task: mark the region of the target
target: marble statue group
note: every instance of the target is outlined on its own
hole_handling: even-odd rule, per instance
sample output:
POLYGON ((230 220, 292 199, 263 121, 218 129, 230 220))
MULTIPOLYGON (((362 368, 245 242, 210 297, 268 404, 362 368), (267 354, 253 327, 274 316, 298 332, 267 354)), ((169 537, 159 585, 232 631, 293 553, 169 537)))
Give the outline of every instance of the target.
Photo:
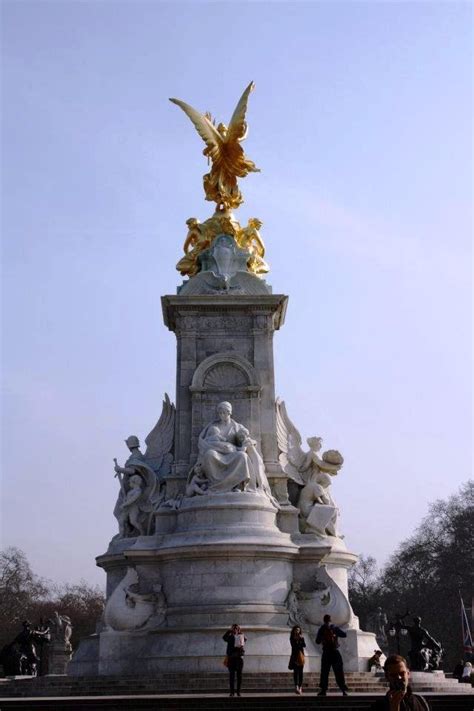
POLYGON ((70 675, 210 671, 222 662, 220 640, 229 623, 229 615, 239 617, 251 633, 246 651, 246 669, 273 672, 286 669, 289 626, 303 625, 308 633, 307 655, 311 670, 320 667, 321 651, 311 641, 327 615, 345 631, 344 648, 346 670, 364 669, 376 645, 375 634, 361 630, 348 600, 347 571, 358 558, 346 546, 333 489, 345 461, 337 449, 323 450, 320 436, 309 436, 306 446, 284 403, 275 393, 274 341, 285 320, 288 296, 274 292, 266 280, 269 270, 259 217, 249 217, 243 227, 232 211, 244 203, 238 181, 259 171, 240 146, 247 135, 247 107, 254 84, 247 85, 227 126, 178 99, 170 100, 186 113, 205 144, 204 155, 211 164, 203 179, 205 198, 216 205, 208 219, 188 218, 183 253, 175 266, 183 278, 175 292, 161 297, 164 325, 176 338, 176 399, 165 395, 161 415, 141 446, 136 434, 124 440, 130 454, 124 463, 113 460, 118 492, 114 511, 118 530, 97 562, 107 574, 107 602, 95 636, 83 640, 69 667, 70 675))

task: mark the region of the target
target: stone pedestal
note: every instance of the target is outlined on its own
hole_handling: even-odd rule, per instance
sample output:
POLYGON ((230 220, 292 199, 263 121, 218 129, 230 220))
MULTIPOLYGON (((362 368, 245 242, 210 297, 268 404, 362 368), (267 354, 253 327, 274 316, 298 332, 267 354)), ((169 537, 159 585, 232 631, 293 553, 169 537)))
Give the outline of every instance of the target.
POLYGON ((72 656, 72 650, 69 644, 69 649, 66 649, 64 642, 53 642, 48 645, 48 675, 65 675, 67 672, 69 663, 72 656))
POLYGON ((184 484, 190 468, 197 459, 197 443, 199 435, 205 425, 214 418, 216 405, 223 400, 232 402, 234 418, 245 425, 256 440, 264 461, 267 475, 280 502, 287 502, 286 478, 279 465, 276 432, 275 396, 273 353, 273 333, 283 326, 288 296, 267 294, 255 295, 179 295, 161 297, 165 325, 177 335, 177 369, 175 446, 173 474, 167 482, 169 496, 184 492, 184 484))
MULTIPOLYGON (((98 564, 104 568, 125 601, 127 584, 123 582, 130 567, 137 571, 141 591, 161 588, 166 598, 166 619, 157 623, 152 614, 135 627, 131 618, 129 629, 105 629, 100 633, 97 666, 98 674, 150 673, 161 671, 214 671, 220 667, 226 649, 221 637, 233 622, 241 624, 248 637, 246 667, 249 671, 280 671, 288 662, 288 612, 286 603, 293 576, 293 563, 299 551, 289 534, 281 532, 275 524, 277 510, 267 497, 255 493, 233 492, 185 499, 177 511, 164 511, 156 516, 166 532, 135 540, 126 550, 121 550, 124 541, 111 545, 107 554, 98 558, 98 564)), ((92 673, 77 659, 70 673, 92 673)), ((318 654, 310 644, 313 660, 318 654)), ((123 604, 124 618, 128 615, 123 604)), ((120 609, 114 618, 119 619, 120 609)))
MULTIPOLYGON (((176 411, 166 396, 163 422, 168 422, 169 448, 148 456, 139 450, 136 436, 126 440, 135 442, 127 467, 116 470, 121 477, 143 477, 138 492, 146 505, 139 511, 147 514, 147 525, 139 527, 131 514, 98 563, 107 573, 107 601, 103 620, 96 633, 82 644, 69 665, 69 675, 154 674, 161 672, 205 673, 221 670, 226 648, 221 636, 234 623, 241 624, 247 637, 245 667, 247 672, 286 672, 290 653, 289 634, 292 626, 299 623, 305 632, 308 672, 320 669, 320 651, 312 642, 326 612, 349 633, 342 646, 347 670, 363 670, 376 645, 374 634, 361 632, 347 598, 347 570, 356 560, 339 537, 300 532, 298 522, 300 510, 289 502, 286 463, 280 459, 281 432, 278 428, 274 386, 273 333, 283 325, 288 297, 273 294, 265 282, 250 273, 239 270, 218 274, 208 270, 199 272, 180 288, 177 295, 162 297, 164 323, 177 337, 176 411), (198 436, 209 423, 218 431, 211 446, 226 439, 215 424, 216 405, 225 401, 232 403, 232 422, 246 434, 230 444, 253 470, 254 480, 245 477, 213 494, 212 477, 198 458, 198 436), (167 456, 173 467, 160 469, 167 456), (146 499, 145 491, 152 491, 155 498, 146 499), (203 489, 195 480, 203 476, 203 489)), ((128 479, 122 479, 122 495, 115 508, 120 513, 128 504, 128 479)), ((160 422, 145 441, 160 444, 160 422)), ((207 455, 207 433, 200 443, 207 455)))
POLYGON ((320 651, 313 642, 324 612, 329 612, 337 623, 349 628, 347 639, 341 645, 347 671, 362 671, 375 646, 375 635, 360 631, 347 601, 343 572, 355 559, 340 542, 339 551, 331 552, 337 546, 310 536, 284 533, 276 525, 277 509, 265 496, 244 492, 232 492, 185 499, 178 511, 162 509, 157 515, 158 532, 153 536, 111 542, 108 553, 96 559, 108 574, 110 607, 113 593, 119 597, 114 620, 123 615, 125 629, 103 628, 98 636, 89 640, 87 653, 76 654, 68 672, 73 675, 92 674, 152 674, 158 672, 210 672, 220 669, 225 651, 222 635, 234 621, 243 627, 248 638, 245 665, 247 671, 280 672, 287 668, 289 653, 289 633, 291 625, 287 600, 293 582, 298 581, 303 589, 299 610, 305 615, 307 671, 320 670, 320 651), (127 609, 126 600, 129 571, 136 572, 139 589, 143 595, 159 588, 166 598, 166 616, 154 614, 152 607, 144 607, 144 615, 140 615, 138 607, 127 609), (315 572, 327 584, 328 592, 313 593, 315 572), (306 588, 309 601, 306 607, 303 597, 306 588))

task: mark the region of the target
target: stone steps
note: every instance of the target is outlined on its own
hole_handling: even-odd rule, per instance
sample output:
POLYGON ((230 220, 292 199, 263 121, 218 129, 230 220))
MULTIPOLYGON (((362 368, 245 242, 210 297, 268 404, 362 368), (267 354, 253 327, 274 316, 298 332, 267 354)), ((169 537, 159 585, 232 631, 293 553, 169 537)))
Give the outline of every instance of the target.
MULTIPOLYGON (((0 683, 0 695, 5 696, 27 696, 96 695, 135 694, 182 693, 206 693, 225 692, 228 688, 228 673, 224 671, 216 674, 189 675, 173 674, 150 677, 43 677, 37 678, 5 680, 0 683)), ((246 692, 266 692, 270 690, 280 692, 293 692, 293 674, 243 674, 246 692)), ((371 674, 362 674, 350 673, 346 675, 346 682, 354 692, 381 693, 386 687, 384 677, 375 677, 371 674)), ((308 673, 304 679, 304 689, 317 690, 319 682, 319 674, 308 673)), ((337 691, 333 678, 330 682, 330 690, 337 691)))
MULTIPOLYGON (((227 695, 217 696, 136 696, 56 698, 0 698, 1 711, 103 711, 183 711, 228 711, 229 707, 236 711, 294 711, 296 707, 303 711, 316 708, 322 711, 340 709, 347 711, 369 711, 375 697, 366 695, 343 697, 339 695, 320 698, 312 694, 300 697, 294 695, 268 694, 256 694, 230 699, 227 695)), ((462 695, 427 695, 432 711, 473 711, 474 697, 462 695)))
MULTIPOLYGON (((183 675, 175 673, 161 674, 151 677, 140 676, 116 677, 82 677, 50 676, 34 678, 19 677, 0 680, 0 697, 38 697, 113 696, 119 695, 134 696, 165 694, 206 694, 225 693, 228 688, 228 673, 224 670, 221 672, 183 675)), ((246 693, 289 693, 293 692, 293 681, 291 673, 273 673, 257 674, 244 672, 243 687, 246 693)), ((437 674, 422 674, 413 685, 414 689, 420 693, 429 692, 464 695, 473 692, 471 688, 456 681, 437 674)), ((347 672, 346 677, 347 683, 353 693, 378 694, 385 694, 386 684, 384 676, 361 672, 347 672)), ((318 689, 319 673, 306 673, 304 679, 304 690, 314 692, 318 689)), ((329 692, 338 691, 334 684, 334 678, 331 674, 329 692)))

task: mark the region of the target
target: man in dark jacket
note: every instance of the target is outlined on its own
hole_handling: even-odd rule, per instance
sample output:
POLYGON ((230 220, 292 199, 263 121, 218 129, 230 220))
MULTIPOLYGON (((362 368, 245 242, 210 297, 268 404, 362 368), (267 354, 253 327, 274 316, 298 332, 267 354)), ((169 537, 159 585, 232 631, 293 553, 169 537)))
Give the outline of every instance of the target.
POLYGON ((328 684, 329 673, 332 665, 337 683, 343 694, 347 695, 349 690, 345 682, 342 657, 338 649, 338 638, 344 638, 348 635, 338 627, 332 624, 330 615, 325 615, 323 619, 324 624, 319 628, 316 639, 317 644, 322 644, 323 649, 321 663, 320 689, 318 696, 326 696, 328 684))
POLYGON ((385 697, 376 701, 372 707, 372 711, 430 711, 430 708, 426 700, 421 695, 413 694, 409 685, 410 672, 407 666, 406 661, 402 656, 396 655, 391 655, 387 659, 384 665, 385 675, 390 687, 385 697))

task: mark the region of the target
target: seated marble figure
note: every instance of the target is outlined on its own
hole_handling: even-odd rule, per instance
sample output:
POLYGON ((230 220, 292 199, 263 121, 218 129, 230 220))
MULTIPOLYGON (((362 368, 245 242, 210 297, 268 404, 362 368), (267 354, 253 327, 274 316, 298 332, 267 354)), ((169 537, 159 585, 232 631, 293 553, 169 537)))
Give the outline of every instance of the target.
POLYGON ((263 460, 256 448, 256 443, 250 436, 249 430, 232 418, 232 405, 228 402, 220 402, 216 409, 216 419, 208 424, 201 432, 198 443, 199 457, 189 476, 186 492, 187 496, 209 493, 224 493, 234 491, 243 491, 265 495, 275 503, 265 471, 263 460))

